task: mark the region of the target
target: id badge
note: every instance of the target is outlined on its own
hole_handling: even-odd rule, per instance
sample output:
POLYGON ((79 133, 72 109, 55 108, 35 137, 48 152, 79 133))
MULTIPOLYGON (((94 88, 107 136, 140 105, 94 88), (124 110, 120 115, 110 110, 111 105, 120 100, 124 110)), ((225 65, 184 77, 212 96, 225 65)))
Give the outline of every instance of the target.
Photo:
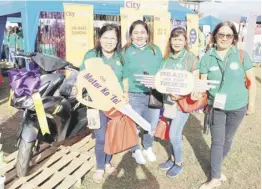
POLYGON ((224 93, 217 93, 215 96, 214 103, 213 107, 216 108, 223 110, 224 110, 226 102, 227 95, 224 93))

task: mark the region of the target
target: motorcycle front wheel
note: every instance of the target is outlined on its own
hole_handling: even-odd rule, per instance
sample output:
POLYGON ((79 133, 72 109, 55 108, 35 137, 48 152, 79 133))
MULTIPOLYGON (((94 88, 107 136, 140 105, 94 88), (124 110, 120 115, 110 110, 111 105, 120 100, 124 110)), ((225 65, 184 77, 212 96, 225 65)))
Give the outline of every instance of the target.
POLYGON ((22 137, 20 143, 19 147, 17 159, 16 166, 17 176, 19 177, 23 177, 27 175, 29 170, 29 164, 32 157, 33 152, 33 148, 35 141, 31 142, 26 142, 22 137))

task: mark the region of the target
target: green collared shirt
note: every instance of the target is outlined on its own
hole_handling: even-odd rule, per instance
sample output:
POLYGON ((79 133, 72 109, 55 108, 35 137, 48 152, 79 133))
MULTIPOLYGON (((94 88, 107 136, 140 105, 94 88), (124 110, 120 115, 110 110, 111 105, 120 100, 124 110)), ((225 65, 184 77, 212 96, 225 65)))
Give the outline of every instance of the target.
POLYGON ((136 46, 132 44, 132 45, 128 47, 129 48, 123 50, 122 55, 122 59, 124 67, 124 72, 123 76, 124 78, 128 78, 128 88, 129 92, 135 92, 139 93, 144 92, 149 92, 149 89, 135 80, 134 74, 144 74, 144 72, 146 72, 150 75, 155 75, 157 72, 161 64, 162 59, 162 55, 161 51, 158 46, 154 45, 153 46, 155 53, 153 51, 150 47, 151 46, 147 45, 142 49, 137 48, 136 46))
MULTIPOLYGON (((123 77, 123 66, 121 62, 120 63, 120 58, 119 54, 115 53, 114 54, 110 59, 109 57, 109 59, 104 56, 101 57, 103 61, 103 63, 110 66, 114 72, 123 90, 123 85, 122 81, 123 77)), ((97 57, 97 52, 94 48, 86 53, 82 62, 82 65, 80 67, 80 71, 84 70, 85 68, 85 61, 91 58, 99 57, 99 54, 97 57)))
POLYGON ((190 72, 194 71, 199 69, 199 64, 195 55, 191 52, 185 49, 183 49, 179 54, 175 56, 173 53, 170 53, 169 57, 167 60, 163 60, 160 68, 163 69, 167 69, 182 70, 186 70, 190 72))
POLYGON ((221 90, 219 91, 220 85, 221 84, 217 84, 215 89, 208 90, 209 95, 208 104, 213 105, 215 96, 217 92, 224 93, 227 95, 225 107, 225 110, 236 110, 241 108, 247 105, 248 101, 248 90, 245 84, 245 72, 253 67, 252 61, 251 60, 246 52, 244 52, 244 63, 241 62, 240 57, 239 51, 236 47, 231 47, 228 52, 223 61, 218 54, 215 48, 210 49, 202 58, 200 62, 200 74, 207 74, 207 80, 216 80, 221 81, 222 77, 221 69, 223 70, 225 66, 224 77, 224 81, 221 86, 221 90))
POLYGON ((10 34, 8 40, 8 44, 10 48, 15 48, 16 46, 16 36, 18 36, 14 33, 12 34, 10 34))

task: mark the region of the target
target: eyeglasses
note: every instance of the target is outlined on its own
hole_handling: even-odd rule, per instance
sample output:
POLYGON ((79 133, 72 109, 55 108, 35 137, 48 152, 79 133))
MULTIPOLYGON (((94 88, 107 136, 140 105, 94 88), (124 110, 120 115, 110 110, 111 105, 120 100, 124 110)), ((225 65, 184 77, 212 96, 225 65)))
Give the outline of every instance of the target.
POLYGON ((101 41, 106 42, 108 42, 117 43, 117 39, 115 38, 111 38, 103 37, 102 36, 101 41))
POLYGON ((234 34, 227 34, 219 33, 217 34, 218 38, 223 39, 224 39, 225 36, 227 40, 232 40, 234 36, 234 34))

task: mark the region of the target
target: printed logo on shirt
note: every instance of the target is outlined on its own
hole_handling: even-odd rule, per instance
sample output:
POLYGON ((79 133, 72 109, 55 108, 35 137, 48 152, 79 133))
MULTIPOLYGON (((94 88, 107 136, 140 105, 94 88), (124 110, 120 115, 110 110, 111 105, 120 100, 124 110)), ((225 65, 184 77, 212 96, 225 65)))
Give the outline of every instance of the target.
POLYGON ((237 62, 234 62, 230 64, 231 71, 232 70, 238 70, 239 68, 239 66, 237 62))
POLYGON ((116 65, 120 66, 121 64, 122 63, 118 60, 117 62, 116 60, 116 65))
POLYGON ((219 67, 217 66, 212 66, 210 69, 210 71, 215 71, 219 70, 219 67))

